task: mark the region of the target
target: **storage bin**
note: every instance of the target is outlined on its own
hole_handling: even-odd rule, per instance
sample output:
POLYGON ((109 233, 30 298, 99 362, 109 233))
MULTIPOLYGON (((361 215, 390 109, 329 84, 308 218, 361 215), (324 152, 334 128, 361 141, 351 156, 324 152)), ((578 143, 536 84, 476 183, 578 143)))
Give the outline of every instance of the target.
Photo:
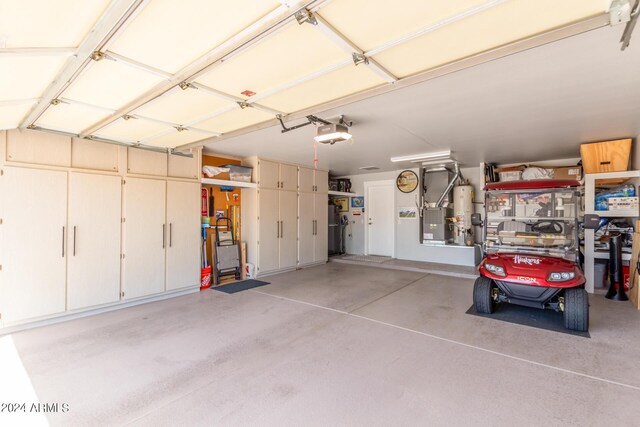
POLYGON ((223 165, 230 169, 229 175, 231 181, 248 182, 252 182, 252 172, 253 168, 244 166, 232 165, 223 165))
POLYGON ((628 170, 632 140, 630 139, 617 140, 593 143, 581 144, 580 149, 584 173, 620 172, 628 170))
POLYGON ((499 176, 500 182, 517 181, 521 180, 522 178, 522 171, 518 170, 512 170, 514 171, 499 172, 499 176))

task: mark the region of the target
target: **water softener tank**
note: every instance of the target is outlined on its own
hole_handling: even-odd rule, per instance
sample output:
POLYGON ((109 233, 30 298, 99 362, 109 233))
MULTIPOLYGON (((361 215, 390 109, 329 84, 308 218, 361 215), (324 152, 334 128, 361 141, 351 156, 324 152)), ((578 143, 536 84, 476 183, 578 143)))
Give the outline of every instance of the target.
POLYGON ((454 193, 453 191, 454 212, 459 230, 467 230, 472 228, 471 217, 473 210, 473 186, 469 185, 461 185, 454 187, 454 193))

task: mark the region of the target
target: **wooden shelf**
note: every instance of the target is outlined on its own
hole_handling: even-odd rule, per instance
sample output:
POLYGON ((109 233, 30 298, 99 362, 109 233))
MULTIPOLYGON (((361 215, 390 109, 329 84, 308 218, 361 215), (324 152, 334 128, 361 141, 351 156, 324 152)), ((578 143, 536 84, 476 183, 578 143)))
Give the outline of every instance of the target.
POLYGON ((248 182, 234 181, 217 179, 207 178, 202 178, 200 183, 204 185, 221 186, 226 186, 238 188, 257 188, 257 183, 248 182))
POLYGON ((329 190, 328 193, 329 196, 337 196, 352 197, 356 197, 357 195, 356 193, 346 192, 333 191, 329 190))

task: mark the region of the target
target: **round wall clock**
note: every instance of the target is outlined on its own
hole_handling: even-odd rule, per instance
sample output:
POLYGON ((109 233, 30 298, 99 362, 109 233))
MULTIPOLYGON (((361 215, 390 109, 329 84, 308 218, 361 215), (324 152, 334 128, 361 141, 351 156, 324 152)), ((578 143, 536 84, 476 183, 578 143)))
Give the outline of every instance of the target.
POLYGON ((401 192, 406 193, 411 193, 417 188, 418 184, 418 177, 416 173, 410 170, 405 170, 398 175, 396 182, 397 187, 401 192))

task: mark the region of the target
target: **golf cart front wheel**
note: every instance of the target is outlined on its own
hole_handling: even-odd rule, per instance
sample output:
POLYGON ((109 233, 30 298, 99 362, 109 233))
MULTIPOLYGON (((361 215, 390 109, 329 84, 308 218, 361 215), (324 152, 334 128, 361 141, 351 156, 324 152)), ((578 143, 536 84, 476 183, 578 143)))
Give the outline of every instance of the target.
POLYGON ((589 310, 588 295, 585 289, 579 288, 572 288, 564 290, 564 324, 565 328, 573 330, 587 332, 589 325, 589 310))
POLYGON ((474 286, 473 297, 474 306, 477 313, 490 314, 494 312, 496 303, 493 298, 493 290, 496 286, 491 279, 481 276, 476 279, 474 286))

